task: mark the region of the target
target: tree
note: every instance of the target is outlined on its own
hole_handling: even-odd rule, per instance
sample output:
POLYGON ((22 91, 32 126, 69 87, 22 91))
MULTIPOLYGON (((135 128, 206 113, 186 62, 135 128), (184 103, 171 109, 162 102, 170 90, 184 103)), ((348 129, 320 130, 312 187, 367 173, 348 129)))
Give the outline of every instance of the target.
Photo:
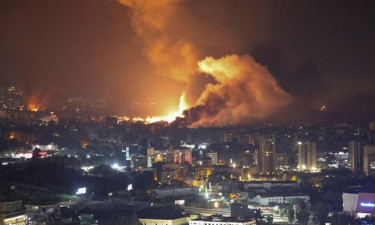
POLYGON ((324 202, 318 201, 320 202, 318 202, 312 206, 312 210, 314 213, 314 220, 320 224, 325 224, 326 220, 327 221, 329 209, 329 204, 324 202))
POLYGON ((306 202, 305 202, 301 199, 297 199, 299 198, 295 199, 291 202, 291 205, 296 205, 297 207, 296 214, 296 218, 298 222, 298 224, 307 224, 309 217, 309 213, 306 202))
POLYGON ((298 224, 302 224, 307 225, 309 217, 309 213, 307 209, 299 209, 301 210, 297 210, 296 216, 298 223, 298 224))
POLYGON ((289 222, 293 222, 294 218, 294 210, 293 209, 289 209, 288 212, 288 218, 289 222))
POLYGON ((142 225, 142 224, 139 220, 136 212, 134 211, 131 216, 124 221, 122 220, 116 222, 121 222, 116 224, 120 225, 142 225))
POLYGON ((261 214, 261 210, 260 209, 256 209, 255 218, 258 222, 261 222, 262 218, 261 214))
POLYGON ((111 176, 116 174, 117 172, 114 170, 109 166, 105 164, 102 164, 97 167, 93 168, 90 172, 92 174, 98 176, 111 176))

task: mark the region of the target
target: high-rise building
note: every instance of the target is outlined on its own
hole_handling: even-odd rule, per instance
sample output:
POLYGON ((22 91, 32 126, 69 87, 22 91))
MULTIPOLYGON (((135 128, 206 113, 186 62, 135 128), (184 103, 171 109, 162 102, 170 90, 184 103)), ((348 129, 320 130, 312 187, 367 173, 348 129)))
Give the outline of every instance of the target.
POLYGON ((275 137, 276 147, 276 152, 279 153, 289 153, 295 150, 295 136, 289 135, 280 135, 275 137))
POLYGON ((363 148, 363 172, 364 172, 366 176, 373 175, 375 175, 375 145, 365 145, 363 148))
POLYGON ((275 169, 276 159, 276 151, 275 138, 272 136, 261 136, 260 139, 260 143, 259 150, 257 155, 258 159, 256 160, 257 162, 258 169, 259 173, 266 174, 271 174, 273 173, 275 169))
POLYGON ((355 141, 351 141, 350 143, 349 141, 349 154, 350 168, 352 172, 357 173, 362 173, 363 167, 363 143, 355 141))
POLYGON ((316 162, 316 143, 314 142, 309 141, 306 141, 302 142, 298 142, 298 170, 303 171, 307 170, 308 171, 315 171, 317 167, 316 162))

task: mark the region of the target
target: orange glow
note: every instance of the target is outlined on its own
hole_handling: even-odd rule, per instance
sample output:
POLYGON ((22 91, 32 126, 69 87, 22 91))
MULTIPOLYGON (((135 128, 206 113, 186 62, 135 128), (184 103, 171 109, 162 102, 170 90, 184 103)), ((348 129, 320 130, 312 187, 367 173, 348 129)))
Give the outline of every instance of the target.
POLYGON ((35 103, 28 103, 27 107, 29 111, 37 112, 37 111, 41 110, 41 106, 35 103))
POLYGON ((179 108, 177 111, 169 113, 168 115, 159 117, 147 117, 145 120, 146 123, 153 123, 163 121, 165 121, 169 123, 173 122, 177 117, 183 117, 183 113, 188 107, 185 101, 185 93, 184 91, 180 98, 179 108))
POLYGON ((170 113, 164 116, 148 116, 145 118, 139 117, 135 117, 131 118, 126 116, 119 116, 117 117, 118 121, 118 123, 121 122, 126 121, 137 122, 141 122, 147 124, 164 121, 170 123, 174 121, 177 117, 184 117, 183 113, 188 107, 188 106, 185 100, 185 93, 184 91, 180 98, 179 106, 178 110, 170 112, 170 113))
POLYGON ((277 81, 268 70, 266 66, 259 64, 249 55, 229 55, 219 58, 208 57, 199 61, 199 49, 190 41, 183 38, 175 38, 175 32, 168 25, 178 9, 178 4, 184 0, 160 0, 156 1, 144 0, 117 0, 131 9, 131 24, 138 38, 143 44, 145 55, 157 74, 162 74, 184 85, 187 92, 181 95, 179 109, 164 116, 128 119, 136 122, 153 123, 161 121, 172 122, 178 117, 184 117, 183 111, 187 109, 185 119, 180 122, 185 126, 195 127, 211 125, 221 126, 254 122, 266 118, 291 102, 292 97, 280 87, 277 81), (210 75, 216 82, 206 84, 200 93, 194 93, 194 80, 199 77, 202 73, 210 75), (189 104, 189 108, 186 104, 186 99, 189 104))

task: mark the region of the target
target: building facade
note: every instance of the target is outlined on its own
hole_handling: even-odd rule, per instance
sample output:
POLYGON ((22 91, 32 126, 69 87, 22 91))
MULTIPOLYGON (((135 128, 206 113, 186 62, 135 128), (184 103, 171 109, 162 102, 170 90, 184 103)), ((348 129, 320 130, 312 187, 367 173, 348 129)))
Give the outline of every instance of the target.
POLYGON ((28 218, 25 212, 23 205, 22 200, 18 200, 20 201, 6 202, 0 202, 0 225, 24 225, 28 224, 28 218))
POLYGON ((357 173, 362 173, 363 171, 363 143, 355 141, 351 141, 350 143, 349 141, 349 154, 350 168, 352 172, 357 173))
POLYGON ((189 217, 184 217, 173 219, 160 219, 154 218, 156 219, 144 218, 139 218, 139 220, 142 224, 143 225, 184 225, 188 224, 191 219, 194 219, 198 217, 194 215, 193 215, 189 217))
POLYGON ((258 153, 256 155, 257 159, 254 161, 256 161, 259 173, 264 174, 273 174, 276 166, 276 147, 275 138, 272 136, 261 136, 260 139, 260 144, 258 153))
POLYGON ((371 175, 375 175, 375 145, 365 145, 363 149, 363 171, 367 177, 368 176, 371 175))
POLYGON ((253 218, 246 218, 240 219, 231 217, 211 216, 212 217, 208 217, 199 219, 190 220, 189 225, 256 225, 256 220, 253 218))
POLYGON ((309 141, 306 141, 302 142, 298 142, 298 170, 301 171, 316 171, 317 167, 316 160, 316 143, 314 142, 309 141))
POLYGON ((375 216, 375 193, 364 192, 346 193, 344 192, 342 196, 343 202, 343 211, 347 213, 354 214, 359 217, 371 216, 375 216))

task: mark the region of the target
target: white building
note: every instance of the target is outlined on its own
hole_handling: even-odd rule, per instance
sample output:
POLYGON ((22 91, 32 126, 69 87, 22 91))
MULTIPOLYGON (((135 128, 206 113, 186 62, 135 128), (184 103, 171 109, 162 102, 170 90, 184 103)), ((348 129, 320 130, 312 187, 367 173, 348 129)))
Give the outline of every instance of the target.
POLYGON ((176 149, 156 150, 152 147, 147 149, 147 157, 151 158, 153 163, 160 162, 178 163, 180 164, 184 163, 188 163, 191 164, 192 162, 192 150, 190 149, 176 149))
POLYGON ((352 214, 354 214, 359 217, 371 216, 375 216, 375 193, 363 192, 360 192, 356 193, 343 193, 342 197, 343 201, 343 211, 352 214))
POLYGON ((208 157, 212 159, 212 165, 217 165, 218 163, 218 153, 216 152, 208 152, 207 154, 207 158, 208 157))
POLYGON ((142 224, 143 225, 183 225, 188 224, 191 219, 194 219, 198 217, 196 215, 192 215, 189 217, 184 217, 173 219, 159 219, 139 218, 139 220, 142 224))
POLYGON ((210 217, 198 219, 190 220, 189 225, 256 225, 256 220, 252 218, 253 219, 239 219, 231 217, 220 217, 212 216, 210 217))
POLYGON ((37 148, 44 151, 57 151, 58 149, 57 143, 56 145, 53 143, 51 143, 46 145, 34 144, 32 145, 32 149, 33 151, 36 147, 37 148))
POLYGON ((263 197, 258 195, 253 199, 250 200, 254 202, 255 202, 261 206, 270 206, 268 205, 272 202, 273 203, 280 204, 289 203, 295 199, 300 199, 306 202, 308 202, 310 199, 311 198, 307 195, 286 196, 271 196, 263 197))

